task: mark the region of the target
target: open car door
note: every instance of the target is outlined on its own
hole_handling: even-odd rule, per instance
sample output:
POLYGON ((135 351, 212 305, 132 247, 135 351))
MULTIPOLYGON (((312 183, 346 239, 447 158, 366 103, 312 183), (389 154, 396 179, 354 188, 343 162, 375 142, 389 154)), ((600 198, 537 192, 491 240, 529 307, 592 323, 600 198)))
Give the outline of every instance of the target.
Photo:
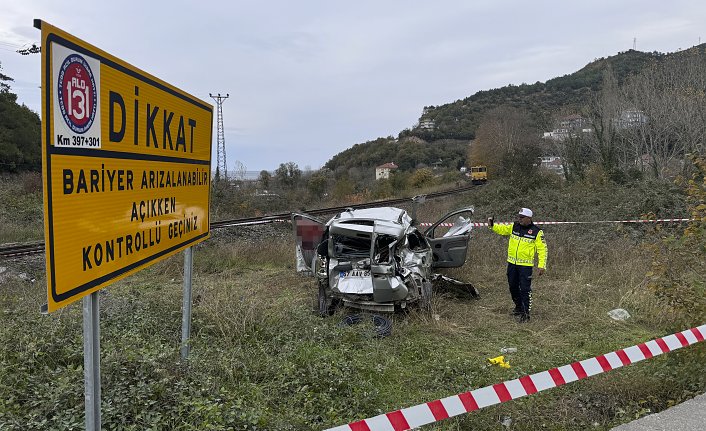
POLYGON ((317 252, 317 248, 321 242, 326 228, 324 223, 313 217, 305 214, 297 213, 292 213, 292 220, 295 236, 296 268, 298 272, 314 274, 313 262, 317 252))
POLYGON ((471 217, 474 213, 473 207, 468 207, 451 212, 447 214, 427 229, 424 234, 431 247, 433 254, 432 268, 445 268, 458 267, 462 266, 465 262, 472 226, 471 217), (442 234, 449 225, 451 226, 449 230, 442 234))

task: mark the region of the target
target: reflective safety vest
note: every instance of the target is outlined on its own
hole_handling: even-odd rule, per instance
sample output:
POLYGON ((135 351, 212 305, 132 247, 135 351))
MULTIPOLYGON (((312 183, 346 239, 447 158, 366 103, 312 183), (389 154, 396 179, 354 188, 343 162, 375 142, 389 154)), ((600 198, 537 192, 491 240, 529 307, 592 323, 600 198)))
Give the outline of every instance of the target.
POLYGON ((508 247, 508 253, 507 262, 521 266, 534 266, 535 252, 538 256, 538 268, 546 268, 547 251, 547 247, 543 237, 544 235, 542 230, 532 223, 528 226, 523 226, 516 221, 513 225, 505 224, 494 224, 492 230, 497 233, 504 236, 510 236, 508 247))

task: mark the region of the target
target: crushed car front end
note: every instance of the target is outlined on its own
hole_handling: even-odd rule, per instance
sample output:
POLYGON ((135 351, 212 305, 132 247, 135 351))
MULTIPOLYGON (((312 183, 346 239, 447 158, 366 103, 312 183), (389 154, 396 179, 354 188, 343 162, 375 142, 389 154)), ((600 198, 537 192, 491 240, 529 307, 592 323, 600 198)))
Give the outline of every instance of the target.
POLYGON ((316 275, 321 286, 325 285, 331 298, 340 301, 346 306, 380 312, 406 307, 408 303, 421 299, 425 284, 430 278, 431 251, 427 242, 412 224, 412 220, 405 211, 397 208, 388 207, 384 208, 345 211, 327 222, 327 230, 316 259, 316 275))
POLYGON ((319 310, 320 315, 330 315, 338 304, 378 312, 389 312, 405 308, 412 303, 419 303, 424 310, 431 308, 432 281, 439 278, 432 272, 433 268, 448 268, 462 266, 465 260, 471 226, 470 219, 461 217, 462 213, 473 214, 473 208, 464 208, 450 213, 423 233, 419 231, 406 211, 393 207, 374 208, 343 211, 325 223, 305 214, 292 214, 296 240, 297 271, 312 274, 317 279, 319 310), (455 221, 447 232, 441 236, 437 235, 436 228, 448 217, 455 217, 455 221))

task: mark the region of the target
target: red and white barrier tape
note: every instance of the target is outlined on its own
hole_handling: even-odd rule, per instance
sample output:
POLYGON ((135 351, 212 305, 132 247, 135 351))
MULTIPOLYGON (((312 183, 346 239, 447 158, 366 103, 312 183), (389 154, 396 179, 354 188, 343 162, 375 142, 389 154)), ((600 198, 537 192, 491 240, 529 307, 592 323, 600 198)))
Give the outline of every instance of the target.
POLYGON ((703 341, 706 334, 706 324, 634 346, 538 373, 426 403, 398 410, 370 418, 329 429, 325 431, 403 431, 483 408, 529 395, 605 372, 703 341))
MULTIPOLYGON (((684 218, 675 218, 673 219, 641 219, 629 220, 583 221, 538 221, 533 223, 540 225, 548 225, 571 224, 585 224, 608 223, 645 223, 668 222, 684 222, 693 221, 696 219, 684 218)), ((488 222, 474 222, 471 226, 476 227, 488 226, 488 222)), ((454 223, 442 223, 438 226, 448 227, 452 227, 454 223)), ((430 226, 434 223, 424 222, 418 224, 421 226, 430 226)), ((511 224, 511 222, 494 222, 497 224, 511 224)))

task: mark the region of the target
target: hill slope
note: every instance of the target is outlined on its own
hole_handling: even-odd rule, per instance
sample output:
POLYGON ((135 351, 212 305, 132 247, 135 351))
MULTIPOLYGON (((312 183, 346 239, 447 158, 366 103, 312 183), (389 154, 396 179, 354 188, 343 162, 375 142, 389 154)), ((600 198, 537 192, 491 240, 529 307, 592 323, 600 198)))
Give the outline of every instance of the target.
POLYGON ((651 64, 697 49, 703 51, 706 47, 705 43, 690 50, 667 54, 655 52, 649 53, 631 50, 612 56, 595 60, 576 72, 535 84, 510 85, 500 88, 480 91, 468 97, 443 105, 425 107, 419 122, 431 120, 435 126, 432 130, 418 127, 400 132, 399 139, 381 138, 356 145, 332 157, 324 166, 336 172, 352 168, 368 168, 392 161, 396 162, 403 170, 415 168, 420 163, 428 165, 441 159, 446 167, 454 167, 459 163, 465 162, 465 148, 474 137, 480 121, 486 113, 501 106, 508 106, 525 109, 532 114, 539 127, 548 130, 552 128, 552 116, 559 112, 577 110, 588 102, 590 94, 601 89, 605 70, 610 67, 620 85, 630 76, 638 74, 651 64))
POLYGON ((603 74, 607 67, 611 67, 619 83, 623 82, 627 77, 638 73, 654 61, 659 61, 669 55, 657 53, 647 53, 631 50, 609 57, 595 60, 576 72, 549 80, 544 83, 538 82, 533 84, 511 85, 496 89, 481 91, 467 98, 436 107, 427 107, 420 120, 433 120, 435 125, 434 131, 416 128, 410 134, 429 141, 440 139, 473 139, 480 120, 486 112, 503 105, 526 109, 533 113, 540 123, 547 123, 551 121, 551 115, 563 108, 577 107, 587 102, 590 93, 601 89, 603 74))

